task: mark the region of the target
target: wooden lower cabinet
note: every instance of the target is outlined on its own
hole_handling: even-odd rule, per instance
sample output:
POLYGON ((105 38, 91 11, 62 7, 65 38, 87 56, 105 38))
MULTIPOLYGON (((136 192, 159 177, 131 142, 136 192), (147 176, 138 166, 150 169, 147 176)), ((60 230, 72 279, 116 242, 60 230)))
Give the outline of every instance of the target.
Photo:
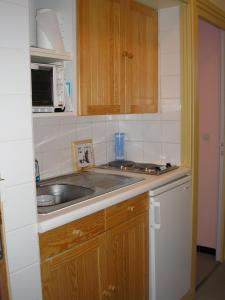
POLYGON ((43 262, 41 266, 42 270, 43 299, 47 300, 98 300, 102 299, 102 293, 105 275, 104 273, 106 269, 105 264, 105 238, 103 233, 103 235, 87 242, 79 246, 62 253, 43 262))
POLYGON ((148 198, 146 193, 133 198, 94 214, 42 234, 40 234, 42 283, 44 300, 105 300, 109 299, 116 300, 148 300, 148 294, 148 221, 148 198), (102 217, 105 230, 102 232, 101 226, 97 226, 96 224, 102 224, 101 219, 102 217), (60 231, 61 239, 53 239, 54 235, 57 237, 60 231), (97 234, 97 228, 99 232, 98 236, 93 236, 93 232, 97 234), (77 239, 77 232, 79 232, 81 239, 77 239), (99 221, 95 224, 95 219, 99 221), (81 237, 86 237, 83 241, 81 237), (62 239, 65 235, 65 241, 62 239))
POLYGON ((110 230, 107 234, 107 260, 108 280, 109 284, 108 288, 110 299, 117 300, 148 300, 148 217, 146 213, 137 217, 110 230))

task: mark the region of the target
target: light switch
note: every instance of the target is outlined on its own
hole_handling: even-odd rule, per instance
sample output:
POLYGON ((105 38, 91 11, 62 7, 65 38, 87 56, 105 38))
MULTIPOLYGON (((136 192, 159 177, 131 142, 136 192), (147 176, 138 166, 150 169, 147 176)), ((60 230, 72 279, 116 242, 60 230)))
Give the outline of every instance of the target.
POLYGON ((202 135, 202 139, 205 141, 209 141, 210 139, 210 134, 208 133, 203 133, 202 135))

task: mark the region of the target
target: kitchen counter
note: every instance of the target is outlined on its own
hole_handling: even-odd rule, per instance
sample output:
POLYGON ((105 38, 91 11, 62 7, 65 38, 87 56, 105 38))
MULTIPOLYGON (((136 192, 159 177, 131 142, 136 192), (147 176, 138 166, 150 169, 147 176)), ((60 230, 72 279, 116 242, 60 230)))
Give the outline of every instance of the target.
POLYGON ((189 168, 181 167, 173 171, 163 174, 159 176, 139 174, 135 173, 127 172, 125 173, 121 171, 104 170, 96 168, 90 170, 98 173, 113 174, 124 175, 132 177, 140 178, 144 178, 144 180, 138 182, 122 188, 97 196, 76 204, 65 207, 61 209, 48 214, 38 214, 38 229, 39 233, 42 233, 86 216, 118 203, 155 188, 177 179, 188 174, 191 172, 189 168))

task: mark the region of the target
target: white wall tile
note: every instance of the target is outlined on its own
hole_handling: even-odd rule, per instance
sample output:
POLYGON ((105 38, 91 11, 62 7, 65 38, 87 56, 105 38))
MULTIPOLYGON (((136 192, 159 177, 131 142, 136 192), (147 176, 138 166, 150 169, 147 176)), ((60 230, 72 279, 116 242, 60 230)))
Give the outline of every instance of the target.
POLYGON ((165 163, 170 162, 174 164, 180 164, 180 144, 164 143, 162 145, 162 162, 165 163))
POLYGON ((72 123, 72 124, 63 123, 61 126, 59 141, 58 142, 60 146, 59 148, 62 149, 66 148, 71 147, 71 142, 77 140, 77 134, 76 125, 72 123))
POLYGON ((107 162, 107 145, 104 141, 104 143, 98 143, 93 145, 94 149, 95 163, 97 165, 103 164, 107 162))
POLYGON ((79 140, 88 139, 92 138, 92 123, 78 123, 76 128, 77 130, 77 139, 79 140))
POLYGON ((142 122, 140 121, 120 121, 119 124, 119 128, 120 132, 126 133, 125 134, 125 140, 134 141, 142 141, 143 139, 143 131, 142 122))
POLYGON ((164 142, 175 143, 179 143, 180 141, 180 122, 178 121, 162 121, 162 139, 164 142))
POLYGON ((30 0, 4 0, 2 1, 16 4, 21 5, 27 7, 28 7, 28 1, 30 0))
POLYGON ((177 27, 179 23, 179 5, 178 7, 168 8, 163 9, 159 10, 159 28, 161 31, 164 30, 170 30, 177 27))
POLYGON ((172 75, 176 75, 180 74, 180 57, 179 52, 175 53, 165 53, 161 54, 160 61, 160 68, 161 76, 172 75))
POLYGON ((104 122, 94 122, 93 125, 92 129, 93 131, 92 130, 93 142, 96 143, 101 143, 106 141, 106 123, 104 122))
POLYGON ((143 158, 145 162, 152 162, 160 164, 162 161, 162 145, 161 143, 145 142, 143 144, 143 158))
POLYGON ((42 298, 41 292, 40 275, 40 268, 39 264, 34 264, 18 272, 11 274, 10 278, 12 290, 12 300, 37 300, 42 298))
POLYGON ((160 94, 161 98, 166 98, 164 99, 171 98, 179 98, 180 96, 180 81, 179 76, 174 75, 172 76, 161 76, 161 81, 160 94))
POLYGON ((108 121, 106 124, 106 140, 109 141, 114 141, 115 138, 114 135, 116 132, 119 132, 119 122, 117 121, 108 121))
POLYGON ((2 128, 0 131, 0 141, 5 141, 23 139, 31 139, 32 135, 31 112, 31 97, 28 95, 0 95, 0 128, 2 128))
POLYGON ((9 271, 10 273, 15 272, 30 265, 39 262, 39 251, 37 229, 37 225, 33 224, 19 229, 14 231, 8 232, 6 235, 7 249, 8 261, 9 271))
POLYGON ((161 122, 159 121, 144 121, 143 124, 143 141, 148 142, 146 141, 158 142, 156 141, 161 141, 162 137, 161 122))
POLYGON ((140 162, 142 162, 144 158, 143 157, 143 142, 134 142, 126 141, 125 144, 125 159, 140 162))
POLYGON ((109 141, 111 142, 107 142, 107 156, 106 160, 107 162, 115 160, 115 142, 113 141, 109 141))
POLYGON ((18 229, 18 228, 22 227, 36 223, 37 220, 36 197, 34 185, 33 183, 28 183, 28 184, 16 186, 6 189, 6 200, 3 205, 4 205, 4 212, 5 228, 7 232, 18 229))
POLYGON ((1 65, 0 72, 0 79, 1 85, 0 94, 31 94, 30 87, 30 62, 28 49, 21 50, 5 48, 0 48, 1 65))
POLYGON ((19 141, 13 141, 0 143, 1 154, 0 157, 0 165, 1 173, 2 177, 6 180, 6 185, 11 186, 25 183, 31 181, 34 176, 34 166, 33 149, 32 140, 21 140, 19 141))
POLYGON ((179 32, 179 28, 177 27, 171 30, 161 31, 159 33, 160 48, 159 50, 161 54, 164 53, 177 53, 178 51, 177 47, 179 44, 180 37, 179 32))
POLYGON ((72 147, 68 147, 67 149, 64 149, 59 152, 61 152, 60 159, 61 157, 60 170, 61 174, 68 174, 73 172, 73 166, 72 151, 72 147))
POLYGON ((54 150, 56 151, 44 152, 43 153, 42 159, 43 161, 43 165, 39 162, 41 174, 41 179, 51 177, 58 176, 61 174, 61 170, 62 162, 61 164, 62 155, 62 151, 60 150, 54 150))
MULTIPOLYGON (((27 48, 28 42, 28 17, 27 10, 25 7, 13 4, 12 2, 8 2, 0 1, 0 37, 1 35, 0 43, 0 47, 15 48, 23 48, 23 49, 27 48), (5 27, 7 23, 7 28, 5 27)), ((20 2, 24 5, 26 1, 18 0, 18 4, 20 2)))

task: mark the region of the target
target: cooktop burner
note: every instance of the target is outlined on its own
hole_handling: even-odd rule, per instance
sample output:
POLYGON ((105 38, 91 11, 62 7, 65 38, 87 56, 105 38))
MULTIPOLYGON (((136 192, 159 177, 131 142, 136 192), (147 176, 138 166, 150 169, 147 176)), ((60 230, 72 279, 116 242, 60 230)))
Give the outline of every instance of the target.
POLYGON ((119 170, 138 173, 153 175, 159 175, 173 170, 179 167, 168 162, 164 165, 155 164, 151 163, 142 163, 124 160, 115 160, 103 165, 98 166, 99 168, 113 170, 119 170))

